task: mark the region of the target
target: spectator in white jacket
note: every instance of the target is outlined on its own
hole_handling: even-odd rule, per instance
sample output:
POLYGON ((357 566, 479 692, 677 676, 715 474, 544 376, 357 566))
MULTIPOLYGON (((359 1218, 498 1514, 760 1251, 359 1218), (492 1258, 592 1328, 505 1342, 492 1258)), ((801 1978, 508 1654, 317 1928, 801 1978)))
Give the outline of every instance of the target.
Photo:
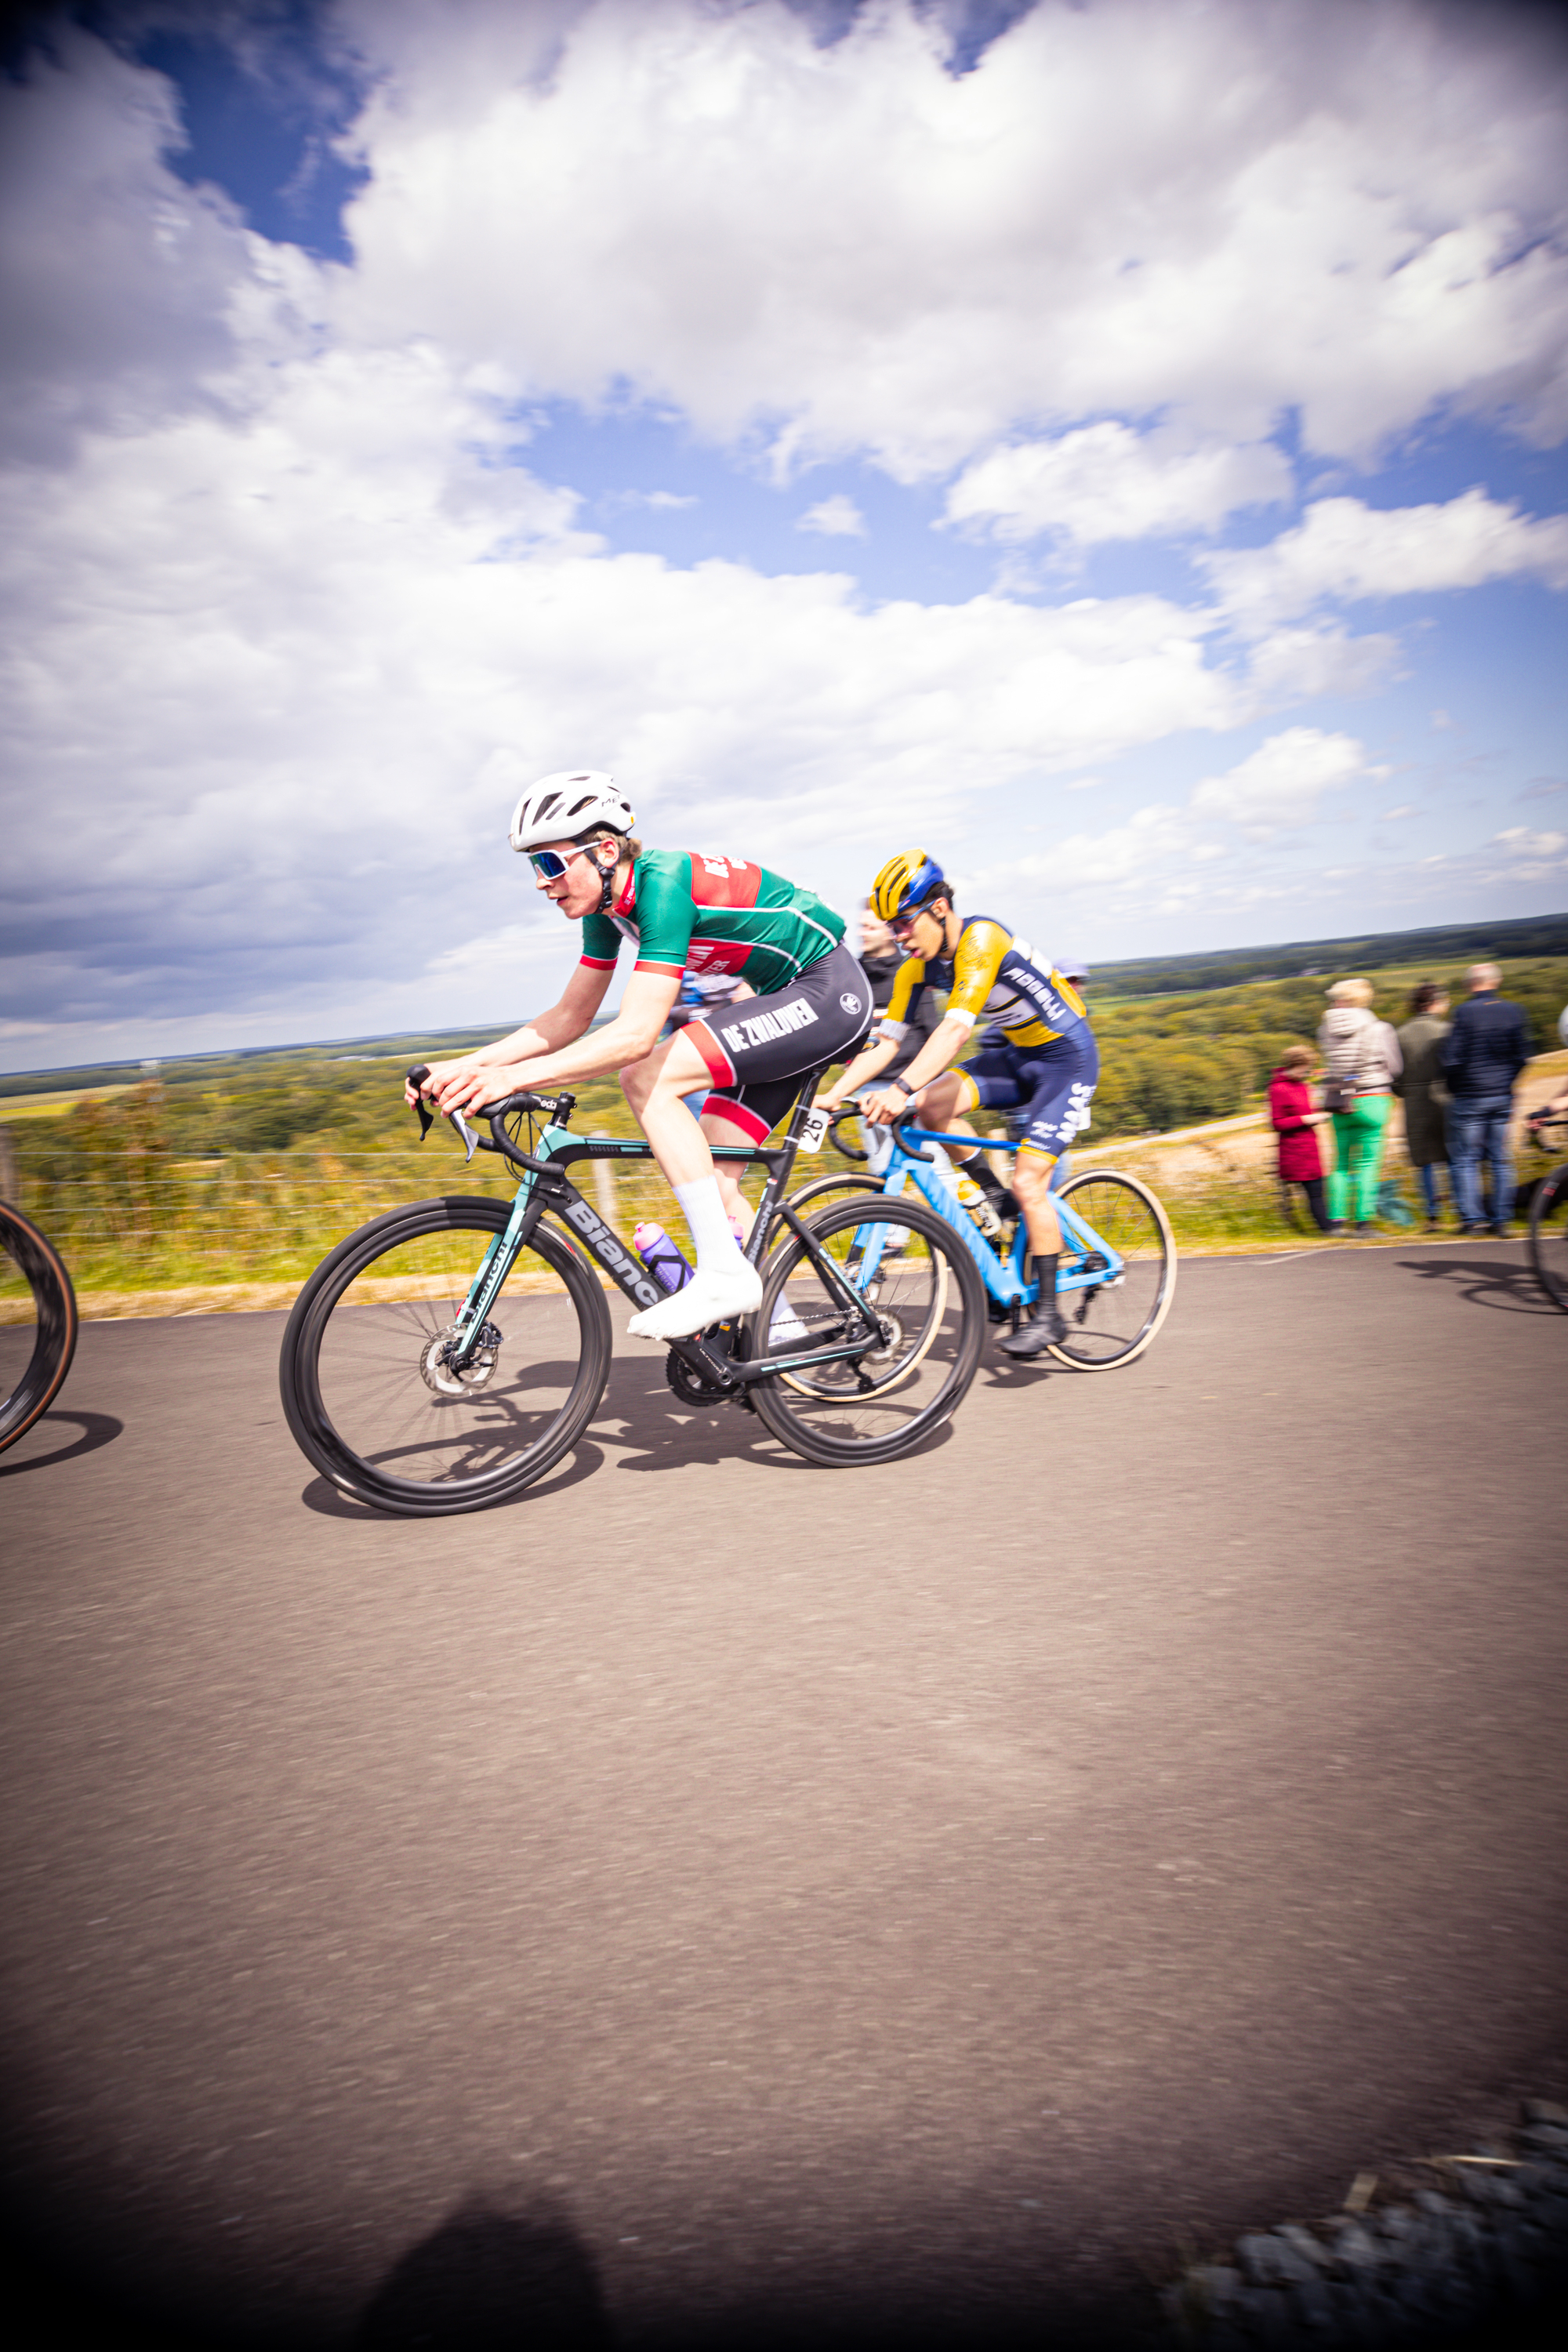
POLYGON ((1350 1216, 1358 1233, 1371 1233, 1379 1190, 1394 1080, 1403 1070, 1403 1054, 1394 1030, 1372 1011, 1373 990, 1364 978, 1336 980, 1327 992, 1330 1006, 1317 1034, 1325 1069, 1324 1107, 1331 1112, 1338 1163, 1327 1181, 1331 1230, 1342 1232, 1350 1216))

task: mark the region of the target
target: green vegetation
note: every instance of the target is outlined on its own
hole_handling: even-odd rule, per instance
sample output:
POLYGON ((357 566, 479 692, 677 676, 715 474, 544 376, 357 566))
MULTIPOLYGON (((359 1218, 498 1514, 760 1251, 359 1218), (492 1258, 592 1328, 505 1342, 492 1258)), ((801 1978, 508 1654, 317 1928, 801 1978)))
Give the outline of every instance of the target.
POLYGON ((1094 983, 1098 1001, 1162 992, 1208 991, 1255 981, 1364 972, 1375 968, 1437 965, 1451 970, 1479 961, 1523 961, 1568 955, 1568 913, 1518 919, 1121 961, 1096 967, 1094 983))
MULTIPOLYGON (((1325 1008, 1326 977, 1300 975, 1208 990, 1185 990, 1127 1002, 1103 999, 1091 982, 1091 1010, 1102 1055, 1102 1074, 1094 1106, 1095 1131, 1110 1136, 1164 1129, 1242 1112, 1258 1094, 1287 1045, 1313 1039, 1325 1008)), ((1506 993, 1526 1009, 1536 1050, 1556 1046, 1556 1021, 1568 993, 1568 953, 1513 960, 1500 959, 1506 993)), ((1458 1002, 1462 997, 1466 960, 1404 961, 1394 966, 1346 965, 1373 982, 1376 1013, 1397 1026, 1407 1017, 1411 992, 1423 978, 1436 981, 1458 1002)))
MULTIPOLYGON (((1 1128, 23 1206, 58 1242, 83 1288, 153 1288, 188 1284, 303 1277, 336 1241, 379 1210, 435 1192, 507 1192, 510 1180, 493 1156, 480 1156, 466 1170, 450 1129, 439 1126, 421 1150, 415 1115, 401 1103, 402 1075, 411 1061, 492 1036, 490 1032, 382 1042, 379 1053, 347 1055, 338 1047, 182 1061, 130 1090, 54 1116, 30 1115, 1 1128)), ((1092 997, 1103 1062, 1092 1137, 1126 1138, 1226 1117, 1251 1108, 1286 1045, 1313 1037, 1324 1008, 1325 977, 1297 975, 1129 999, 1092 997)), ((1281 1238, 1274 1183, 1216 1149, 1205 1174, 1172 1183, 1152 1156, 1146 1171, 1171 1207, 1180 1240, 1189 1243, 1281 1238)), ((1505 992, 1526 1007, 1538 1050, 1554 1046, 1556 1016, 1568 995, 1568 954, 1503 960, 1505 992)), ((1430 977, 1460 996, 1465 957, 1363 969, 1384 1018, 1403 1021, 1415 982, 1430 977)), ((616 1217, 624 1231, 643 1215, 681 1228, 663 1181, 653 1172, 616 1171, 616 1217)), ((582 1132, 637 1132, 617 1083, 600 1079, 580 1089, 575 1124, 582 1132)))

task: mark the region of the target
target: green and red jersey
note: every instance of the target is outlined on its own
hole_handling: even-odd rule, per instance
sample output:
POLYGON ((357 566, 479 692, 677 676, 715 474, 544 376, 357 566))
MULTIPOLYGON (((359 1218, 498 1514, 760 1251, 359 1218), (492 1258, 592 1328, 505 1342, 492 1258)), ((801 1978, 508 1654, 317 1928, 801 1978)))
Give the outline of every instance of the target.
POLYGON ((610 914, 588 916, 583 925, 583 962, 597 971, 614 969, 624 936, 637 946, 636 970, 679 975, 683 971, 742 977, 759 996, 785 987, 842 941, 845 920, 812 893, 751 862, 704 853, 648 851, 636 860, 610 914))

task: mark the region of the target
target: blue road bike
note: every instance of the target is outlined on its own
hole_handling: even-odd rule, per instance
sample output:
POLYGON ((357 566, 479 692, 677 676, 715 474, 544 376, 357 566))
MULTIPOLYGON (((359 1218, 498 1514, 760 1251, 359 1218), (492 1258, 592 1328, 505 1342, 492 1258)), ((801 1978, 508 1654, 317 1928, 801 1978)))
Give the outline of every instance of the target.
MULTIPOLYGON (((1135 1177, 1110 1170, 1087 1170, 1069 1177, 1055 1196, 1065 1244, 1058 1263, 1058 1297, 1068 1336, 1047 1353, 1078 1370, 1100 1370, 1126 1365, 1141 1355, 1159 1330, 1174 1296, 1177 1257, 1167 1215, 1157 1196, 1135 1177)), ((879 1177, 841 1173, 821 1177, 791 1196, 795 1213, 816 1214, 834 1202, 873 1192, 893 1200, 915 1191, 962 1238, 983 1276, 992 1320, 1016 1328, 1039 1292, 1030 1274, 1026 1224, 1020 1216, 1010 1237, 984 1231, 928 1147, 936 1144, 970 1150, 974 1138, 915 1127, 908 1116, 894 1126, 892 1156, 879 1177)), ((857 1246, 871 1255, 886 1251, 897 1237, 868 1223, 857 1233, 857 1246)), ((854 1109, 848 1105, 834 1120, 833 1141, 845 1157, 866 1158, 840 1131, 854 1109)), ((1016 1151, 1016 1139, 993 1139, 984 1148, 1016 1151)))

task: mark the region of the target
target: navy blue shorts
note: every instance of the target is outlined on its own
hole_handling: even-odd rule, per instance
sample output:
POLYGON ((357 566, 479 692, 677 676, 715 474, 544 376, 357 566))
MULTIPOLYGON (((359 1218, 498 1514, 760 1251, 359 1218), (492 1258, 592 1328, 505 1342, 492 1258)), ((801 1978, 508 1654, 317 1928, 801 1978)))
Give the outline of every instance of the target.
POLYGON ((1017 1112, 1008 1126, 1020 1136, 1020 1147, 1056 1158, 1067 1150, 1089 1121, 1089 1106, 1099 1077, 1099 1055, 1092 1034, 1085 1031, 1037 1046, 1016 1047, 992 1035, 963 1070, 975 1084, 981 1107, 1017 1112))

